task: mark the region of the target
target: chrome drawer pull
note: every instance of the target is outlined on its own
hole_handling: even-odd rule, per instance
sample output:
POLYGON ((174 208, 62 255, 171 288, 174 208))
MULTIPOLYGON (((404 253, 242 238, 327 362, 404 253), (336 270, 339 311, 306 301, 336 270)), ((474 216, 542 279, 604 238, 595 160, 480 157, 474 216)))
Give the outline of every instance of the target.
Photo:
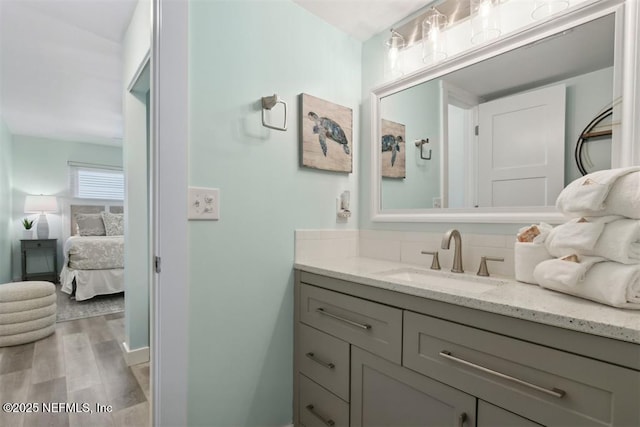
POLYGON ((562 398, 566 393, 565 391, 555 388, 550 390, 528 382, 490 369, 453 356, 449 351, 444 350, 439 353, 440 356, 450 360, 496 376, 528 387, 552 396, 558 398, 562 398))
POLYGON ((334 369, 335 365, 332 363, 323 361, 315 357, 314 353, 310 352, 305 354, 306 357, 326 368, 330 369, 334 369))
POLYGON ((464 413, 461 413, 458 419, 458 425, 459 427, 463 427, 465 422, 466 422, 467 418, 467 414, 463 412, 464 413))
POLYGON ((322 308, 318 308, 317 307, 316 312, 333 318, 349 324, 363 329, 368 330, 372 328, 372 326, 368 324, 364 324, 353 321, 336 315, 325 311, 326 310, 322 308))
POLYGON ((314 410, 314 405, 310 404, 306 406, 306 409, 313 415, 326 425, 330 427, 334 426, 335 422, 334 421, 330 419, 326 419, 316 412, 314 410))

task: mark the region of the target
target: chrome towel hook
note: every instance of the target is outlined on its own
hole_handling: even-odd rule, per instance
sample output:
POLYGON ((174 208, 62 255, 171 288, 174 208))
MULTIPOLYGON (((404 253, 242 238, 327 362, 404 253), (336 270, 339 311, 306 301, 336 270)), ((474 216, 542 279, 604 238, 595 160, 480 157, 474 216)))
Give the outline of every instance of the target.
POLYGON ((262 97, 262 125, 268 128, 281 131, 287 131, 287 103, 281 99, 276 93, 272 96, 262 97), (270 110, 279 103, 284 104, 284 123, 282 127, 275 126, 270 124, 266 123, 265 118, 265 110, 270 110))
POLYGON ((429 143, 429 139, 428 138, 426 139, 416 140, 415 143, 416 147, 420 147, 420 155, 421 159, 427 160, 431 160, 431 155, 432 151, 433 150, 429 149, 428 157, 424 157, 423 149, 424 145, 429 143))

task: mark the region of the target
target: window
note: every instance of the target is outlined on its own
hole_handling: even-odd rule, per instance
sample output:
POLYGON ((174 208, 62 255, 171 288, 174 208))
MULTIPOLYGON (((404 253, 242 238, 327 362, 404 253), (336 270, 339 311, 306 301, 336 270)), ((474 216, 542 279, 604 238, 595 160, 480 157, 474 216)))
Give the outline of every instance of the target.
POLYGON ((107 166, 78 164, 69 162, 70 172, 71 193, 74 198, 120 200, 124 200, 124 174, 122 170, 114 167, 107 166))

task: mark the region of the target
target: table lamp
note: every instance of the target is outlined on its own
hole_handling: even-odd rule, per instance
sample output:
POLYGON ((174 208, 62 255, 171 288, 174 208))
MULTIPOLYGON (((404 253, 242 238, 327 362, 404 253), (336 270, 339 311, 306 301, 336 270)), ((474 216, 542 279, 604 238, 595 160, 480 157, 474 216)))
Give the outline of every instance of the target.
POLYGON ((27 213, 40 213, 37 223, 37 235, 38 239, 49 239, 49 227, 46 216, 46 212, 55 212, 58 208, 56 196, 34 195, 27 195, 25 199, 25 206, 24 211, 27 213))

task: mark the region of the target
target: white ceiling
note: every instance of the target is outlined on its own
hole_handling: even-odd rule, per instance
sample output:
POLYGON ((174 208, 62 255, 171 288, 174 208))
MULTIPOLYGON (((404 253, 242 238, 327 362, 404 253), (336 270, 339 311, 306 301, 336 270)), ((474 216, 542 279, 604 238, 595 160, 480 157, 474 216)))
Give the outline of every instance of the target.
POLYGON ((136 0, 0 0, 0 102, 2 117, 12 134, 38 136, 57 139, 120 145, 123 129, 122 106, 122 39, 136 4, 136 0))
POLYGON ((292 0, 296 3, 335 27, 359 40, 364 41, 386 29, 434 0, 292 0))

